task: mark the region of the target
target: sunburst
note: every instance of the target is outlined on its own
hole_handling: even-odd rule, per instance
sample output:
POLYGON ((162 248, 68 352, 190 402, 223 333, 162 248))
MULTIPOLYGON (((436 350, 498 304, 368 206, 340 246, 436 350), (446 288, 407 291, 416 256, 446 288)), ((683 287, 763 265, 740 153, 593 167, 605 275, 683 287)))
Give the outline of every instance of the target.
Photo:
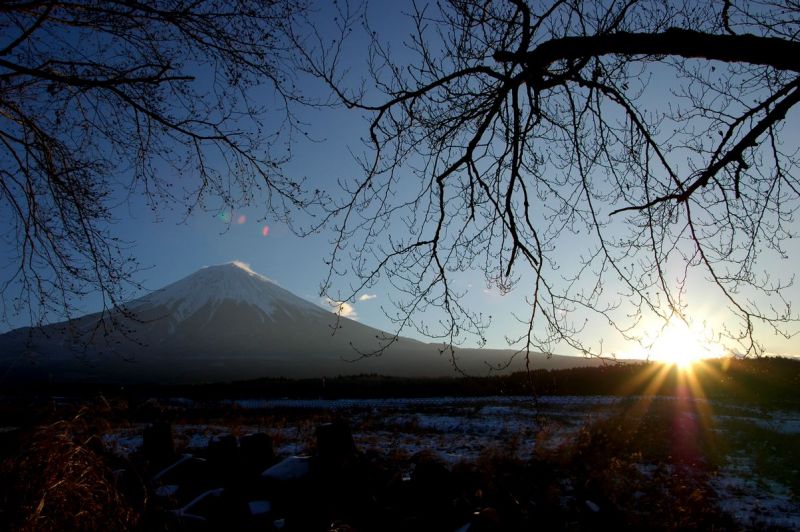
POLYGON ((680 370, 687 370, 698 361, 709 358, 716 358, 723 355, 724 350, 721 344, 712 340, 711 335, 705 328, 697 324, 688 324, 683 320, 672 318, 664 326, 651 332, 645 337, 643 353, 647 359, 677 366, 680 370))

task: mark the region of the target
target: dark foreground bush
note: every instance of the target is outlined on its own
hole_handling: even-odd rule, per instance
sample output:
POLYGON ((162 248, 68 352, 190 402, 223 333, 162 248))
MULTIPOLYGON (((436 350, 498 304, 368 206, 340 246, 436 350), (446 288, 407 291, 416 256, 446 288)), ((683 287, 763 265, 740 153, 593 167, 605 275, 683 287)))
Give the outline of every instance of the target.
POLYGON ((709 482, 721 462, 723 452, 709 415, 694 403, 668 402, 651 402, 644 398, 629 403, 621 412, 586 426, 574 440, 547 457, 550 462, 560 462, 565 468, 564 474, 571 479, 578 497, 591 501, 612 514, 615 527, 628 530, 720 530, 737 529, 731 518, 720 510, 709 482))

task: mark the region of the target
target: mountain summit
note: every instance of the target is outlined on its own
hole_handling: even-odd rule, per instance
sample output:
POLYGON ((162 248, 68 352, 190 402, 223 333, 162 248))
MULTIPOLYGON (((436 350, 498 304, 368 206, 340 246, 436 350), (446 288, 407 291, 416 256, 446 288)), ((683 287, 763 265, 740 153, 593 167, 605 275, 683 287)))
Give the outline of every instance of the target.
POLYGON ((251 312, 256 312, 264 319, 276 319, 283 315, 298 317, 326 315, 330 313, 280 287, 268 278, 253 271, 242 262, 232 262, 220 265, 205 267, 185 278, 143 297, 129 303, 128 307, 135 312, 148 312, 152 309, 161 307, 168 310, 169 319, 176 323, 192 317, 197 313, 208 312, 214 313, 221 305, 230 304, 247 307, 251 312))
MULTIPOLYGON (((22 328, 0 336, 0 375, 67 381, 190 383, 241 380, 263 377, 315 377, 372 373, 394 376, 455 376, 451 358, 441 354, 440 346, 400 337, 379 356, 363 356, 384 347, 392 335, 346 318, 341 317, 297 296, 239 262, 203 268, 185 278, 126 304, 131 317, 95 314, 38 329, 22 328)), ((472 374, 486 374, 490 365, 506 361, 513 352, 506 350, 457 349, 459 368, 472 374)), ((568 367, 587 364, 587 360, 571 357, 555 357, 547 360, 546 367, 568 367)))

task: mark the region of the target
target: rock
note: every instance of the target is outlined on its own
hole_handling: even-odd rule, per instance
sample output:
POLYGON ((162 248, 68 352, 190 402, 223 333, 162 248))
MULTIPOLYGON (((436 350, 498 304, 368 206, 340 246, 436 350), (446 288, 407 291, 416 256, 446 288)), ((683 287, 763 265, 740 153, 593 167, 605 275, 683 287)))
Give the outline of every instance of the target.
POLYGON ((163 478, 181 468, 181 466, 193 459, 193 455, 189 454, 183 454, 179 459, 156 473, 151 480, 156 481, 162 480, 163 478))
POLYGON ((164 496, 163 488, 168 490, 167 486, 177 486, 174 492, 169 494, 166 498, 174 499, 179 504, 183 504, 215 486, 210 476, 207 462, 190 454, 184 454, 180 458, 158 472, 150 480, 150 484, 154 486, 156 495, 164 496))
POLYGON ((416 463, 411 475, 411 481, 417 491, 419 492, 423 499, 429 500, 433 498, 438 500, 446 498, 450 495, 452 490, 451 473, 444 463, 435 456, 425 453, 418 453, 413 459, 416 463))
POLYGON ((176 455, 175 451, 173 433, 171 424, 166 422, 157 422, 150 425, 144 429, 142 449, 142 453, 149 462, 157 467, 161 467, 174 461, 176 455))
POLYGON ((189 530, 257 530, 268 529, 266 520, 271 509, 269 501, 264 500, 248 501, 241 498, 236 492, 226 488, 215 488, 201 493, 181 508, 172 512, 181 525, 177 527, 168 529, 189 530))
POLYGON ((312 457, 308 456, 294 456, 285 459, 269 468, 262 473, 262 478, 272 481, 281 482, 289 482, 305 480, 310 478, 311 472, 312 457))
POLYGON ((317 454, 319 458, 320 464, 323 469, 337 469, 352 462, 355 458, 357 453, 350 428, 347 424, 341 421, 335 421, 335 422, 323 424, 317 427, 316 431, 317 447, 317 454))
POLYGON ((234 462, 238 462, 239 454, 239 450, 238 441, 236 437, 232 435, 225 435, 220 437, 211 439, 208 444, 208 457, 209 461, 226 462, 230 463, 234 462))
POLYGON ((224 436, 210 440, 207 449, 207 457, 212 474, 214 478, 227 484, 235 481, 239 474, 240 470, 240 455, 237 437, 231 435, 224 436))
POLYGON ((413 510, 413 514, 419 522, 408 525, 416 529, 423 525, 430 530, 444 530, 452 527, 463 514, 455 511, 454 500, 458 497, 453 483, 451 473, 445 464, 433 454, 422 452, 411 458, 415 465, 411 475, 411 481, 406 484, 406 502, 413 510))
POLYGON ((266 500, 256 500, 254 501, 249 501, 248 505, 250 512, 251 516, 259 516, 267 514, 272 511, 272 505, 270 501, 266 500))
POLYGON ((174 496, 178 491, 180 487, 175 484, 166 484, 168 485, 163 485, 156 488, 155 491, 156 496, 164 498, 169 498, 174 496))
POLYGON ((273 511, 284 519, 285 526, 290 530, 321 530, 325 522, 325 501, 320 495, 315 458, 310 456, 293 456, 283 460, 264 471, 261 475, 263 493, 274 502, 273 511))
POLYGON ((293 530, 330 530, 334 526, 330 523, 340 523, 339 530, 344 531, 357 524, 352 521, 355 515, 360 520, 368 520, 376 505, 370 486, 371 471, 357 451, 349 426, 341 421, 318 426, 316 432, 317 444, 314 456, 294 456, 277 463, 262 473, 263 491, 274 503, 275 514, 284 517, 287 528, 293 530))
POLYGON ((216 488, 202 493, 193 499, 183 507, 173 512, 175 515, 183 520, 194 521, 206 521, 220 513, 219 508, 219 500, 224 492, 224 488, 216 488))
POLYGON ((239 443, 239 447, 242 465, 246 473, 252 473, 257 474, 265 470, 275 460, 273 450, 272 439, 265 433, 257 433, 240 438, 239 443))

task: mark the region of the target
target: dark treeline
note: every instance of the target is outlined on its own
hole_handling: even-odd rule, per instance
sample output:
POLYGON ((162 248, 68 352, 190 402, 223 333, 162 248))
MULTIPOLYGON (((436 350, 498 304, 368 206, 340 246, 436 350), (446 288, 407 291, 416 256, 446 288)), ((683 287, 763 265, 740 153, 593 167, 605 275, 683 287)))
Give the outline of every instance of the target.
POLYGON ((696 395, 698 386, 706 397, 756 401, 777 401, 800 402, 800 360, 775 357, 712 360, 697 364, 688 372, 653 362, 620 364, 557 370, 539 370, 487 377, 419 378, 386 377, 377 375, 341 376, 322 379, 278 379, 268 378, 241 382, 191 385, 144 385, 124 387, 98 384, 65 384, 29 385, 6 388, 6 394, 84 396, 100 394, 113 397, 185 397, 197 399, 266 398, 360 398, 513 395, 674 395, 690 391, 696 395))

